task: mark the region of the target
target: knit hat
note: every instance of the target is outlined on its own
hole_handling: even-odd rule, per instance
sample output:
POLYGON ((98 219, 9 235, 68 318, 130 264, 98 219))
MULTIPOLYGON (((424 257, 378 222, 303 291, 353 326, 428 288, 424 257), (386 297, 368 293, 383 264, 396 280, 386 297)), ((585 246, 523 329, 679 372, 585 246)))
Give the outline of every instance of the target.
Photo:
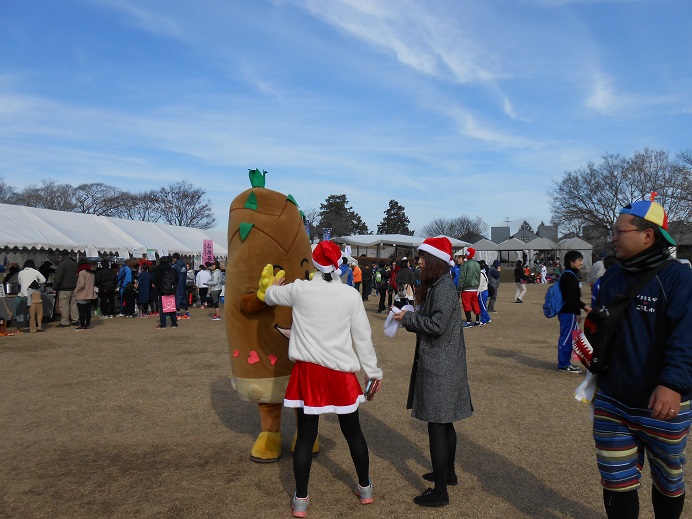
POLYGON ((470 260, 475 255, 476 251, 474 248, 470 247, 464 247, 463 250, 463 255, 468 257, 470 260))
POLYGON ((668 217, 661 205, 653 201, 638 201, 629 204, 622 209, 619 214, 629 214, 633 216, 639 217, 658 226, 663 236, 671 246, 675 246, 676 243, 667 231, 668 227, 668 217))
POLYGON ((493 267, 496 268, 501 265, 499 260, 494 260, 492 264, 493 267))
POLYGON ((323 240, 313 249, 312 258, 313 263, 317 269, 324 273, 329 273, 338 269, 341 263, 342 253, 338 246, 334 243, 328 240, 323 240))
POLYGON ((451 266, 455 265, 453 261, 451 261, 452 251, 452 245, 448 238, 444 237, 437 237, 433 238, 427 238, 418 248, 419 251, 424 251, 446 262, 451 266))

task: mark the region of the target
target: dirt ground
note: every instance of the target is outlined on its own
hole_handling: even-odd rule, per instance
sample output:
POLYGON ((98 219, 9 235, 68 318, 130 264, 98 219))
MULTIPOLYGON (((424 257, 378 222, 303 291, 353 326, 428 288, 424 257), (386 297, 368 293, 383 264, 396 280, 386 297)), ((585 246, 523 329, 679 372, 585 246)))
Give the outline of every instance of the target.
MULTIPOLYGON (((255 406, 237 399, 228 379, 230 368, 223 322, 210 321, 207 310, 193 309, 191 320, 180 323, 179 329, 156 330, 156 318, 95 320, 92 331, 81 333, 48 325, 47 332, 0 338, 0 517, 34 518, 169 517, 290 517, 289 499, 294 489, 289 443, 296 428, 292 411, 283 411, 284 457, 276 464, 251 463, 248 453, 260 426, 255 406)), ((361 406, 361 420, 370 450, 375 504, 362 507, 352 492, 356 476, 334 414, 320 419, 321 452, 312 465, 309 518, 355 517, 568 518, 590 519, 604 517, 591 436, 588 407, 572 398, 581 376, 556 371, 557 320, 543 318, 541 307, 546 287, 530 284, 524 304, 513 304, 514 285, 502 284, 492 324, 466 332, 470 384, 475 411, 474 416, 455 425, 458 433, 457 470, 460 486, 450 488, 450 506, 440 509, 421 509, 411 499, 427 487, 420 475, 430 470, 425 423, 413 419, 404 408, 415 337, 401 328, 394 339, 382 335, 384 315, 377 315, 374 297, 366 302, 380 364, 385 373, 382 388, 374 400, 361 406)), ((647 471, 641 497, 643 518, 651 518, 650 479, 647 471)))

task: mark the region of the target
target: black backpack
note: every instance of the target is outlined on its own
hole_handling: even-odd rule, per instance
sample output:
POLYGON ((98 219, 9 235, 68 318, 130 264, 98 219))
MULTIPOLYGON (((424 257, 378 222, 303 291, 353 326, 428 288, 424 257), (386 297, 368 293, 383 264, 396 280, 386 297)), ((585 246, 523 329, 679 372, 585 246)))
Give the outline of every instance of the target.
POLYGON ((171 268, 163 271, 161 285, 161 293, 164 295, 174 295, 177 287, 177 276, 175 271, 171 268))

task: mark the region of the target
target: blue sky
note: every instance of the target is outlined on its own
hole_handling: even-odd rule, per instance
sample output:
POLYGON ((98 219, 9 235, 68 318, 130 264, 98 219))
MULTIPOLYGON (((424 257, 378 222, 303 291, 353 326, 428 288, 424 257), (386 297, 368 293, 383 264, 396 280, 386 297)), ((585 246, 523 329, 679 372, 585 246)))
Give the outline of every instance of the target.
POLYGON ((490 227, 510 220, 513 232, 524 218, 534 226, 551 218, 546 188, 566 170, 578 169, 607 152, 629 155, 647 146, 675 153, 691 148, 692 118, 692 2, 684 0, 206 0, 6 0, 0 13, 0 177, 18 189, 47 177, 64 183, 101 182, 137 192, 184 179, 205 188, 213 203, 219 228, 225 228, 230 201, 249 186, 248 168, 268 170, 267 187, 294 195, 302 209, 318 208, 329 194, 344 194, 374 232, 391 198, 403 205, 416 231, 433 219, 480 215, 490 227))

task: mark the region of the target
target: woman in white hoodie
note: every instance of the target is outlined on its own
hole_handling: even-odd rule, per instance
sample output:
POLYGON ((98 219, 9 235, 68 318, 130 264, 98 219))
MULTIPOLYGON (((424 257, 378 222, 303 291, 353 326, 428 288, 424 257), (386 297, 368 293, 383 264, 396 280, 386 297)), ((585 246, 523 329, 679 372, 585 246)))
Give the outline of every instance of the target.
POLYGON ((318 271, 312 280, 298 280, 284 286, 281 271, 274 278, 271 264, 266 267, 258 294, 268 305, 292 306, 292 329, 289 341, 289 358, 295 363, 286 392, 284 406, 297 409, 298 422, 293 464, 296 490, 292 500, 293 516, 305 517, 308 504, 308 483, 312 458, 312 448, 317 436, 320 413, 337 413, 341 429, 348 444, 358 477, 355 492, 362 504, 373 503, 373 489, 369 476, 369 457, 367 444, 359 423, 358 405, 365 400, 356 373, 362 368, 369 383, 375 392, 382 377, 371 338, 370 326, 360 295, 349 286, 341 283, 338 272, 342 254, 338 246, 331 241, 321 241, 314 250, 312 260, 318 271))

